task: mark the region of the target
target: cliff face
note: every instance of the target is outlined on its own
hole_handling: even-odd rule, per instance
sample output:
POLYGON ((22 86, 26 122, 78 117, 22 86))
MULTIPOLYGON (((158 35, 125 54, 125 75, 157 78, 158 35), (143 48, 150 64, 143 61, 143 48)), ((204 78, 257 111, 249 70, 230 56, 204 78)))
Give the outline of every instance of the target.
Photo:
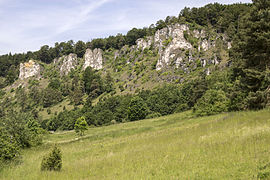
POLYGON ((182 49, 186 50, 192 48, 192 45, 186 40, 184 36, 184 32, 189 30, 188 26, 186 25, 176 25, 166 28, 162 29, 156 32, 154 40, 155 47, 157 47, 158 48, 160 57, 158 61, 156 66, 156 70, 159 70, 169 65, 170 65, 171 59, 173 59, 178 62, 181 61, 181 57, 177 57, 178 53, 178 51, 182 51, 182 49))
POLYGON ((91 49, 87 49, 85 54, 84 57, 85 63, 84 61, 83 70, 84 70, 88 67, 90 66, 91 67, 94 69, 99 70, 103 68, 103 63, 102 50, 97 48, 92 51, 91 49))
MULTIPOLYGON (((99 70, 105 67, 109 69, 113 67, 115 72, 117 72, 127 65, 130 66, 130 70, 136 69, 137 73, 142 70, 144 66, 151 66, 151 69, 155 69, 158 71, 171 72, 174 79, 179 78, 181 73, 189 73, 195 70, 199 67, 202 67, 206 74, 212 73, 210 65, 217 65, 221 63, 224 58, 228 57, 228 53, 227 49, 231 48, 231 42, 227 41, 226 35, 217 33, 213 31, 195 28, 185 24, 175 24, 159 30, 152 36, 137 39, 136 44, 130 47, 127 45, 123 46, 120 50, 112 50, 112 58, 110 54, 110 50, 103 51, 97 48, 93 50, 87 48, 83 59, 77 58, 77 55, 72 53, 54 60, 54 68, 60 72, 60 76, 66 76, 72 69, 81 68, 81 66, 84 71, 87 67, 91 67, 96 70, 99 70), (178 75, 174 74, 177 70, 178 75)), ((30 61, 20 65, 20 79, 24 79, 33 76, 40 78, 40 64, 30 61)), ((222 63, 223 66, 228 64, 222 63)))
POLYGON ((60 75, 63 76, 68 74, 71 70, 76 68, 78 64, 77 55, 72 53, 67 56, 64 56, 54 60, 54 65, 55 63, 58 67, 60 71, 60 75))
POLYGON ((20 64, 20 68, 19 79, 23 80, 24 79, 31 77, 41 78, 41 66, 37 63, 32 60, 28 61, 30 62, 22 63, 20 64))
POLYGON ((159 70, 172 67, 179 68, 186 72, 193 62, 193 68, 196 68, 198 64, 198 61, 200 61, 202 67, 204 67, 208 64, 213 64, 215 65, 220 63, 221 59, 217 57, 215 53, 211 51, 216 47, 216 41, 222 39, 224 45, 226 43, 227 49, 231 48, 231 43, 226 41, 226 36, 222 34, 217 34, 212 35, 203 30, 191 28, 187 25, 183 24, 176 24, 167 27, 163 29, 157 31, 154 36, 145 38, 138 39, 136 42, 137 43, 136 48, 144 50, 146 48, 155 48, 158 52, 159 57, 158 61, 156 65, 156 70, 159 70), (207 53, 208 57, 201 55, 207 53))

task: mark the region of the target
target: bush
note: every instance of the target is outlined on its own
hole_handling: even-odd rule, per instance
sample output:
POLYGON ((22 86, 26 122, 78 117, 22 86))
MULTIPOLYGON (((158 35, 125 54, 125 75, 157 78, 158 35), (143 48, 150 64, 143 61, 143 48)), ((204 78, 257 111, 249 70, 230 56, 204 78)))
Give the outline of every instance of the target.
POLYGON ((3 129, 0 128, 0 162, 3 161, 15 159, 19 154, 19 147, 16 142, 12 141, 12 138, 11 138, 5 133, 3 129))
POLYGON ((128 108, 128 119, 131 121, 140 120, 145 118, 148 113, 148 108, 146 104, 142 98, 137 96, 136 96, 132 98, 128 108))
POLYGON ((187 103, 183 103, 185 104, 179 104, 177 108, 175 109, 174 113, 179 113, 185 111, 189 109, 189 107, 187 103))
POLYGON ((267 103, 267 96, 265 92, 261 91, 257 91, 255 92, 249 92, 248 96, 246 97, 244 101, 245 105, 245 109, 248 109, 257 110, 265 108, 265 107, 267 103))
POLYGON ((226 96, 225 92, 221 90, 212 90, 213 89, 206 91, 206 92, 198 101, 195 105, 193 110, 196 115, 199 116, 212 115, 228 111, 229 101, 229 100, 226 96))
POLYGON ((87 123, 85 119, 85 117, 81 116, 83 117, 81 117, 76 120, 74 128, 77 134, 81 135, 80 136, 84 135, 84 131, 88 130, 87 129, 87 123))
POLYGON ((47 170, 48 171, 60 171, 62 167, 62 155, 60 149, 55 145, 52 151, 47 155, 43 157, 41 164, 41 170, 43 171, 47 170))
POLYGON ((161 114, 157 112, 154 112, 146 116, 146 119, 150 119, 160 117, 161 115, 161 114))

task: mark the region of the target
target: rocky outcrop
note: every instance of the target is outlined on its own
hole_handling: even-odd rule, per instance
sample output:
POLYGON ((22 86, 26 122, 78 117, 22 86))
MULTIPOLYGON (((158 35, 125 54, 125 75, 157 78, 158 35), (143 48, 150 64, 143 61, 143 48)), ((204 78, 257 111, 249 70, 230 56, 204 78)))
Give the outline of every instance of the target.
POLYGON ((177 55, 172 52, 176 52, 176 50, 188 49, 192 49, 192 45, 186 40, 184 36, 184 32, 190 31, 188 25, 182 25, 176 24, 176 25, 165 28, 157 31, 155 35, 154 42, 155 45, 159 50, 160 57, 158 61, 156 66, 156 70, 159 70, 169 65, 171 61, 171 57, 173 57, 177 55))
POLYGON ((137 49, 141 48, 143 50, 146 48, 150 48, 153 42, 153 41, 152 37, 147 37, 146 39, 142 38, 141 38, 136 41, 137 47, 137 49))
POLYGON ((83 68, 84 70, 88 67, 90 66, 91 67, 94 69, 99 70, 103 68, 103 63, 102 50, 97 48, 92 51, 91 49, 87 49, 84 57, 85 62, 84 63, 83 68))
POLYGON ((230 42, 227 43, 228 49, 231 49, 232 47, 232 43, 230 42))
POLYGON ((24 79, 31 77, 41 78, 41 68, 40 64, 39 64, 32 60, 28 61, 30 62, 22 63, 20 64, 20 68, 19 79, 23 80, 24 79))
POLYGON ((209 50, 210 46, 210 42, 209 44, 208 39, 207 41, 206 39, 202 41, 201 44, 201 48, 205 51, 209 50))
POLYGON ((68 74, 71 70, 76 68, 78 64, 78 62, 77 55, 72 53, 67 56, 65 56, 58 58, 54 60, 54 64, 58 64, 57 65, 60 71, 60 74, 61 76, 68 75, 68 74))
MULTIPOLYGON (((142 50, 149 48, 155 55, 158 51, 158 60, 156 64, 156 70, 167 69, 167 70, 176 68, 180 71, 188 73, 194 70, 199 66, 206 68, 212 65, 218 65, 225 58, 217 55, 221 53, 221 51, 231 48, 231 44, 229 41, 228 37, 224 34, 208 31, 201 29, 195 29, 185 24, 175 24, 159 30, 157 30, 154 36, 150 36, 138 39, 135 45, 128 47, 125 46, 120 50, 116 52, 114 58, 116 61, 119 56, 126 60, 126 63, 134 65, 138 61, 144 58, 146 52, 142 50)), ((207 71, 208 74, 211 71, 207 71)))

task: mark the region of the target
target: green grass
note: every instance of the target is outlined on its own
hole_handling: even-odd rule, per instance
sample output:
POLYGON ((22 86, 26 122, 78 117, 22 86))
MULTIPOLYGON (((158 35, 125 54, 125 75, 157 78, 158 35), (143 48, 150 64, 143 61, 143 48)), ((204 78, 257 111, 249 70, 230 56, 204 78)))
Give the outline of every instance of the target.
POLYGON ((270 109, 256 112, 241 112, 221 114, 215 116, 195 118, 192 117, 190 112, 186 112, 153 119, 88 129, 84 138, 78 138, 74 131, 62 132, 51 134, 46 137, 42 146, 25 150, 22 153, 22 163, 18 165, 12 165, 3 169, 0 173, 0 179, 95 179, 245 179, 256 179, 261 167, 270 162, 270 109), (58 143, 62 151, 63 157, 63 169, 59 172, 44 172, 40 171, 40 164, 43 156, 49 152, 54 143, 58 143))

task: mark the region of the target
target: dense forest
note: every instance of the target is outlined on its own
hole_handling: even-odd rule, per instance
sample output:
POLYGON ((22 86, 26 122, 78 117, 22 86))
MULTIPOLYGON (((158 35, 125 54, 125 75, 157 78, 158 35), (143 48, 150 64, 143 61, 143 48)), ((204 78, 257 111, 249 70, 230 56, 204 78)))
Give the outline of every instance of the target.
MULTIPOLYGON (((0 118, 0 161, 7 161, 15 159, 19 156, 20 149, 38 145, 42 142, 42 134, 52 131, 61 130, 72 130, 78 118, 84 117, 89 126, 99 126, 157 117, 192 109, 194 116, 203 116, 232 111, 249 110, 256 110, 264 108, 270 104, 270 21, 270 2, 265 0, 253 0, 253 4, 240 4, 224 5, 216 3, 197 8, 185 8, 181 10, 178 17, 169 16, 164 20, 160 20, 146 28, 139 29, 133 28, 125 35, 119 34, 105 38, 94 39, 89 42, 79 41, 75 43, 71 40, 66 42, 56 43, 54 47, 42 46, 39 51, 20 54, 9 54, 0 56, 0 118), (6 89, 17 80, 19 72, 19 64, 32 59, 38 60, 45 64, 51 64, 55 58, 74 53, 82 59, 87 48, 93 49, 99 48, 107 52, 112 49, 120 49, 124 46, 133 46, 137 39, 154 35, 156 31, 176 23, 181 24, 187 24, 191 27, 213 30, 218 33, 225 33, 233 43, 229 53, 230 66, 221 70, 213 71, 210 75, 200 72, 195 76, 180 84, 171 83, 163 84, 151 90, 145 89, 138 89, 133 93, 122 94, 116 92, 116 88, 123 89, 124 87, 116 86, 117 80, 109 73, 103 74, 89 67, 82 72, 74 71, 67 76, 61 77, 52 73, 47 75, 49 83, 44 89, 40 88, 38 80, 29 80, 30 85, 28 89, 21 87, 11 90, 14 96, 10 97, 6 89), (63 101, 67 99, 74 108, 68 110, 66 106, 61 106, 62 112, 52 114, 50 109, 63 101), (45 110, 52 115, 48 118, 41 117, 39 111, 45 110)), ((140 74, 144 67, 138 67, 140 74)))

